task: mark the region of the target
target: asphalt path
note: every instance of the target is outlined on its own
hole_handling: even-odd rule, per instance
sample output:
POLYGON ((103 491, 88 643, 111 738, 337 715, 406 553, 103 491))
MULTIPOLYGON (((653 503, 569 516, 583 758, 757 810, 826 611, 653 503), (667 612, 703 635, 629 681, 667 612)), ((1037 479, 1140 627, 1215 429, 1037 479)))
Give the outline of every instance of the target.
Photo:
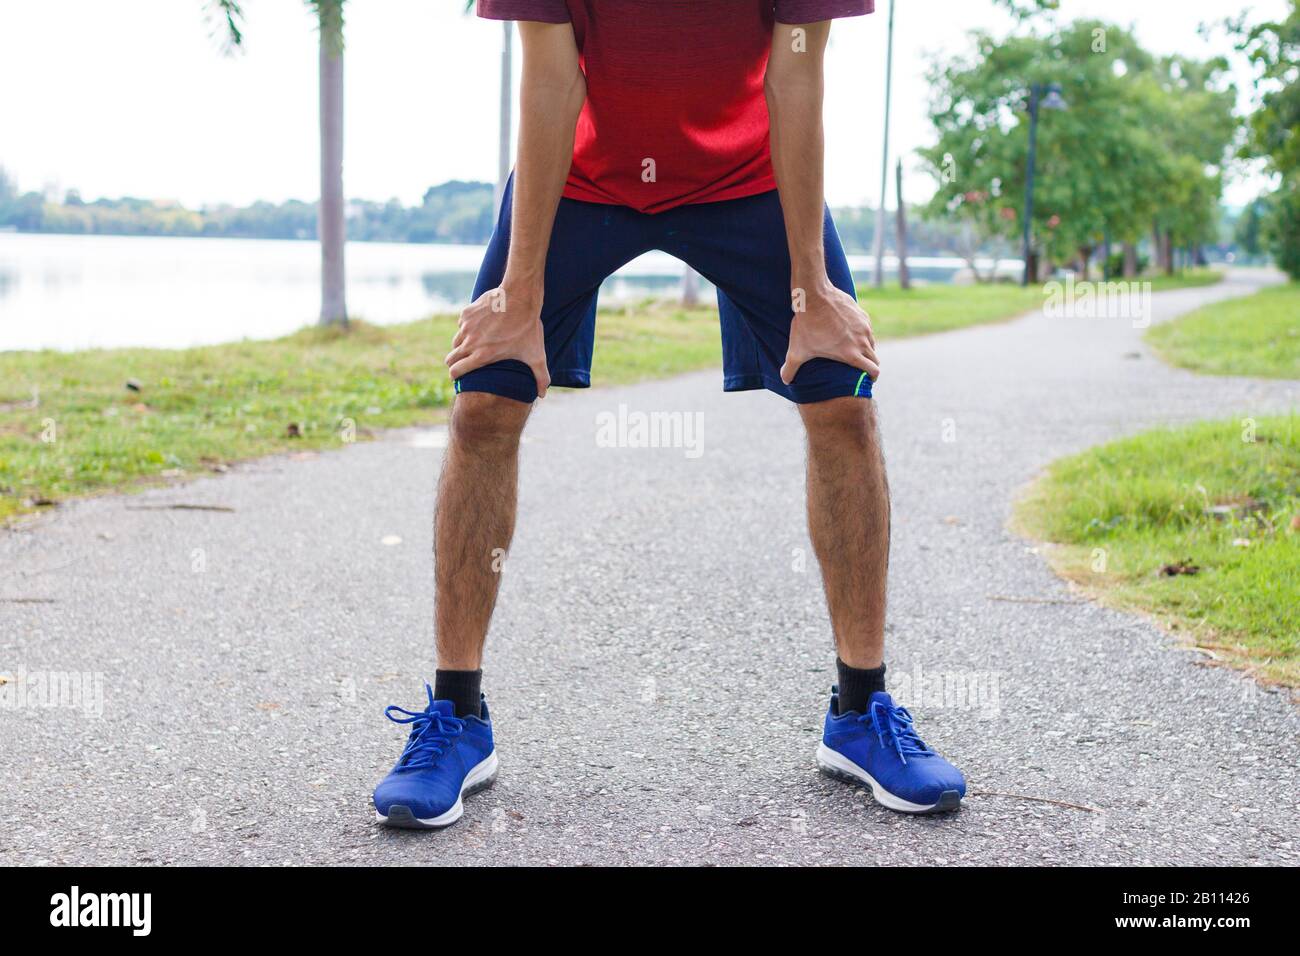
MULTIPOLYGON (((884 344, 878 394, 895 507, 888 657, 892 684, 911 703, 925 737, 966 772, 972 792, 957 815, 911 819, 880 808, 865 793, 818 774, 813 757, 835 668, 829 628, 803 518, 802 435, 796 411, 768 393, 722 394, 716 370, 629 387, 551 394, 534 413, 523 450, 521 515, 484 666, 502 768, 495 788, 469 799, 464 819, 442 833, 377 828, 368 795, 399 753, 404 731, 381 716, 386 703, 418 707, 432 669, 431 506, 444 431, 402 431, 319 455, 271 457, 190 484, 76 502, 0 536, 0 670, 33 685, 55 674, 68 689, 63 705, 0 709, 0 863, 401 864, 451 863, 1296 864, 1298 718, 1289 700, 1205 659, 1141 619, 1088 603, 1050 572, 1038 548, 1006 529, 1014 495, 1053 458, 1151 425, 1295 409, 1299 383, 1199 377, 1164 365, 1141 343, 1144 318, 1033 315, 1008 323, 884 344), (631 427, 640 413, 682 413, 692 427, 673 448, 608 447, 621 413, 631 427), (176 503, 231 510, 173 510, 176 503)), ((1218 286, 1154 295, 1154 322, 1254 289, 1266 279, 1242 271, 1218 286)))

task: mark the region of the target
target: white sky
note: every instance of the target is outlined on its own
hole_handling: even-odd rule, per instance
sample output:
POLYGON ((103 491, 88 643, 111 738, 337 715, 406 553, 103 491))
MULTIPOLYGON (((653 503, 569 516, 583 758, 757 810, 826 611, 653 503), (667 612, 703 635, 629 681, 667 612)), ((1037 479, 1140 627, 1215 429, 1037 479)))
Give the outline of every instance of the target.
MULTIPOLYGON (((188 205, 315 197, 317 174, 317 46, 311 18, 301 0, 247 0, 246 53, 223 57, 202 12, 203 0, 132 0, 127 4, 90 0, 0 0, 0 161, 25 189, 78 188, 86 199, 126 195, 178 199, 188 205)), ((453 178, 493 180, 495 172, 500 25, 462 14, 460 0, 352 0, 347 9, 345 188, 352 197, 415 203, 428 186, 453 178)), ((884 43, 888 0, 879 0, 876 15, 839 22, 833 29, 827 92, 827 194, 832 205, 874 202, 879 189, 884 43)), ((989 0, 899 0, 896 14, 893 155, 929 143, 923 53, 965 51, 967 30, 982 26, 1001 32, 1011 23, 989 0)), ((1135 27, 1142 43, 1157 52, 1202 56, 1230 50, 1222 37, 1209 45, 1197 36, 1197 26, 1242 10, 1221 0, 1063 0, 1064 16, 1093 16, 1135 27)), ((1258 192, 1260 181, 1248 178, 1229 186, 1228 201, 1241 203, 1258 192)), ((909 200, 920 200, 932 191, 926 176, 909 179, 909 200)), ((1285 0, 1252 0, 1259 16, 1279 16, 1285 0)))

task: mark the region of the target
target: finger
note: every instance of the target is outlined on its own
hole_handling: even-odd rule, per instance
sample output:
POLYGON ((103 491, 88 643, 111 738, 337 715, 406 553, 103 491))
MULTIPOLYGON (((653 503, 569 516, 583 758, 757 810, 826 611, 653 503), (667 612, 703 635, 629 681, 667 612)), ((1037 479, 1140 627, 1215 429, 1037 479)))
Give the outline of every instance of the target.
POLYGON ((453 380, 460 378, 485 364, 477 353, 472 352, 450 365, 450 375, 453 380))
POLYGON ((466 325, 461 325, 454 336, 451 344, 453 348, 462 344, 468 332, 466 325))
POLYGON ((462 343, 451 350, 444 359, 446 365, 450 366, 472 353, 473 347, 467 343, 462 343))
POLYGON ((854 363, 856 367, 866 371, 870 379, 874 382, 879 378, 880 372, 880 366, 873 358, 864 353, 859 357, 858 361, 854 363))
POLYGON ((542 363, 529 365, 532 371, 536 380, 539 398, 544 398, 550 385, 551 381, 546 363, 542 363))
POLYGON ((866 330, 868 339, 873 350, 876 348, 876 341, 873 328, 870 321, 870 316, 864 312, 864 316, 865 314, 867 319, 866 330))
POLYGON ((780 376, 783 382, 788 385, 792 384, 795 377, 798 371, 804 362, 804 358, 795 358, 792 354, 788 353, 785 361, 780 371, 780 376))

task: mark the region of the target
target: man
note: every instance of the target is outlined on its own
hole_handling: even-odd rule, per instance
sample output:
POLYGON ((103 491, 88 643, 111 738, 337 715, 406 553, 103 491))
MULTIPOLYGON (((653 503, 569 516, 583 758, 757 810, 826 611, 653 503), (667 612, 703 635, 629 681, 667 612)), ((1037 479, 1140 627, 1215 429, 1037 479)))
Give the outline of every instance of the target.
POLYGON ((423 711, 388 708, 389 719, 413 725, 403 755, 373 794, 379 821, 396 826, 437 829, 463 813, 462 797, 493 782, 498 767, 489 714, 480 687, 482 651, 500 580, 493 559, 512 539, 516 511, 518 446, 532 403, 552 386, 588 387, 599 284, 616 269, 647 250, 660 249, 682 259, 717 286, 723 338, 725 391, 767 388, 796 403, 807 433, 807 511, 837 648, 838 685, 833 689, 817 762, 826 773, 868 786, 882 805, 910 814, 956 809, 966 789, 962 774, 922 743, 908 714, 884 692, 883 639, 890 523, 888 490, 871 394, 879 369, 869 318, 857 305, 846 259, 823 199, 822 62, 832 18, 870 13, 873 0, 477 0, 480 17, 519 20, 524 55, 517 164, 469 307, 464 310, 447 362, 457 390, 435 516, 437 672, 423 711))

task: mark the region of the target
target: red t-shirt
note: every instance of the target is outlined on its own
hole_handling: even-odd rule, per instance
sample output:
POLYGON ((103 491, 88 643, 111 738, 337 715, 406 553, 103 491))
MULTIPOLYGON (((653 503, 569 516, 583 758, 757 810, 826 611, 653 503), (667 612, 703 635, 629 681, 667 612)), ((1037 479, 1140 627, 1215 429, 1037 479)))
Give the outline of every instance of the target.
POLYGON ((752 195, 776 188, 769 152, 769 120, 763 85, 774 23, 799 24, 873 12, 873 0, 477 0, 479 17, 572 24, 587 85, 587 98, 578 121, 573 161, 563 195, 575 199, 629 206, 652 214, 686 203, 712 202, 752 195))

